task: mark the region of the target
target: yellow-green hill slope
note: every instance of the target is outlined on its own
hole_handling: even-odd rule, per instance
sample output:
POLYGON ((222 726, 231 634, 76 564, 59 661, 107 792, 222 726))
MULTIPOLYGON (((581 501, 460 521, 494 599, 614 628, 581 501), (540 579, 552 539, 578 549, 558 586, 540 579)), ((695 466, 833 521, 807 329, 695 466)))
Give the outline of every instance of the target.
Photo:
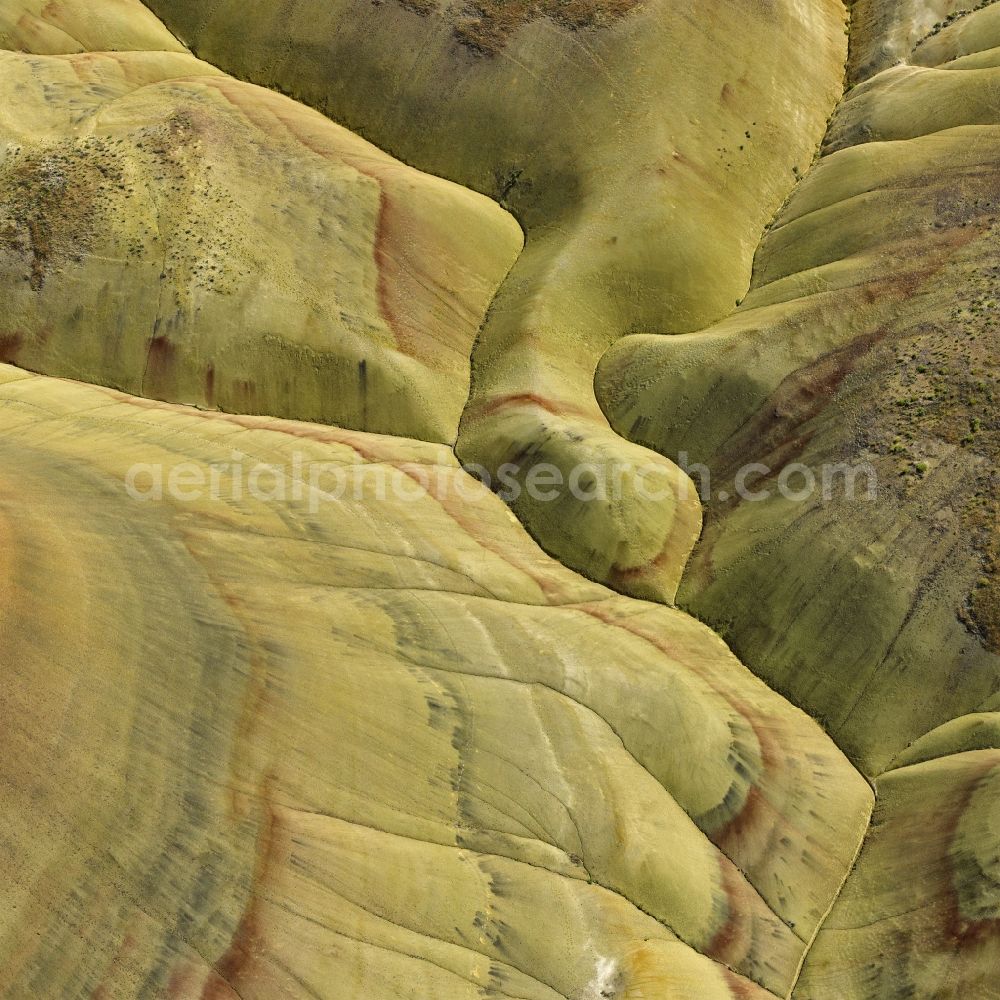
POLYGON ((462 471, 447 447, 266 418, 204 413, 0 367, 0 594, 0 654, 5 664, 0 863, 9 874, 0 921, 0 994, 6 997, 357 998, 591 997, 736 1000, 783 995, 853 856, 870 811, 871 790, 817 725, 755 679, 708 629, 678 611, 625 598, 575 576, 538 550, 499 499, 462 471))
POLYGON ((488 305, 521 248, 521 231, 512 218, 482 196, 404 166, 322 116, 270 91, 237 82, 187 54, 152 52, 35 56, 0 52, 4 111, 0 116, 0 289, 6 305, 0 321, 1 356, 33 370, 110 385, 148 396, 237 412, 270 413, 443 442, 454 441, 469 389, 469 357, 488 305))
POLYGON ((481 191, 511 209, 527 232, 526 248, 491 309, 473 357, 473 385, 457 448, 463 459, 495 473, 506 464, 517 466, 522 485, 532 464, 552 464, 565 479, 581 464, 592 466, 604 502, 545 504, 523 491, 513 508, 535 537, 568 565, 630 593, 672 601, 683 564, 700 528, 700 514, 675 466, 639 448, 623 446, 594 401, 592 385, 597 359, 615 339, 638 330, 669 332, 696 329, 728 312, 746 290, 752 256, 762 230, 811 159, 841 88, 845 53, 844 10, 837 0, 677 4, 663 0, 500 3, 294 0, 285 4, 156 0, 150 5, 199 55, 242 78, 285 90, 410 164, 481 191))
POLYGON ((1000 331, 996 322, 997 255, 1000 250, 1000 117, 992 97, 1000 69, 956 70, 940 67, 894 66, 853 89, 833 119, 822 158, 797 189, 760 246, 751 292, 733 316, 698 333, 671 338, 643 336, 624 339, 603 358, 597 392, 614 426, 637 442, 709 467, 713 482, 703 538, 681 590, 682 604, 723 632, 754 670, 822 721, 837 741, 866 772, 875 774, 908 743, 951 718, 994 707, 1000 688, 1000 605, 995 575, 998 529, 997 480, 1000 331), (853 499, 841 468, 859 469, 853 499), (780 489, 782 470, 792 467, 785 496, 780 489), (746 493, 735 488, 742 469, 746 493))

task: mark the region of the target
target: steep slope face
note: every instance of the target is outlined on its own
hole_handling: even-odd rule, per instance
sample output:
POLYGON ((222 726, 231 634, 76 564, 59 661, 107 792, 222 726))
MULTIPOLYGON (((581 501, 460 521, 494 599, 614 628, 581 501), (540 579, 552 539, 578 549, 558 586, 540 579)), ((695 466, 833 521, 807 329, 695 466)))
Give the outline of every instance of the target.
POLYGON ((705 534, 681 592, 682 604, 724 632, 746 663, 821 721, 861 768, 876 774, 908 743, 950 718, 993 707, 1000 687, 996 576, 998 419, 1000 335, 995 319, 998 240, 1000 121, 992 97, 997 69, 963 70, 897 66, 854 88, 834 117, 822 159, 798 188, 759 249, 752 291, 734 316, 700 333, 674 338, 637 337, 623 340, 605 357, 597 377, 598 394, 615 427, 638 442, 710 467, 713 481, 705 534), (852 493, 844 464, 858 473, 852 493))
POLYGON ((905 0, 890 3, 885 0, 855 0, 851 6, 852 24, 851 51, 849 63, 849 83, 857 83, 897 64, 912 61, 924 43, 953 21, 966 15, 978 7, 986 6, 991 0, 905 0))
POLYGON ((48 55, 76 53, 91 51, 151 51, 186 52, 185 48, 148 9, 140 0, 5 0, 0 6, 0 48, 48 55))
MULTIPOLYGON (((400 163, 315 113, 199 62, 132 3, 103 4, 0 2, 2 43, 55 56, 4 54, 1 267, 6 268, 4 358, 132 389, 136 396, 0 368, 0 653, 4 663, 0 862, 11 874, 0 910, 0 994, 6 997, 436 1000, 665 1000, 995 998, 998 954, 996 468, 995 147, 990 11, 938 27, 909 60, 855 88, 836 116, 823 158, 770 230, 743 310, 703 334, 626 339, 597 376, 603 404, 635 441, 704 460, 726 488, 744 463, 867 461, 885 485, 880 499, 717 501, 682 596, 747 650, 757 671, 817 713, 875 780, 881 799, 865 845, 872 790, 822 729, 743 668, 715 633, 679 611, 618 595, 565 569, 535 546, 500 501, 463 471, 451 451, 474 357, 475 377, 458 451, 468 459, 640 466, 672 495, 517 507, 523 522, 565 560, 630 592, 670 598, 699 521, 679 468, 611 434, 589 393, 596 355, 624 331, 686 331, 726 313, 745 282, 757 231, 805 163, 835 89, 841 10, 829 3, 675 7, 583 0, 228 5, 160 4, 227 68, 300 92, 416 163, 495 195, 525 220, 530 243, 472 345, 491 295, 521 243, 518 226, 490 201, 400 163), (402 432, 396 439, 261 416, 207 413, 138 398, 144 395, 402 432), (421 42, 417 63, 401 70, 399 37, 421 42)), ((888 63, 934 7, 857 2, 855 55, 872 43, 888 63)))
POLYGON ((0 293, 6 303, 0 323, 0 356, 33 370, 106 384, 152 397, 238 412, 269 413, 452 443, 469 393, 469 355, 490 301, 522 248, 521 231, 511 216, 480 195, 404 166, 352 134, 287 98, 234 80, 187 54, 134 52, 40 57, 1 52, 0 119, 0 293))
POLYGON ((634 327, 690 330, 727 311, 746 288, 752 255, 763 226, 809 160, 840 90, 845 45, 843 8, 825 0, 811 9, 786 1, 767 10, 742 2, 725 12, 623 2, 468 4, 461 0, 374 4, 352 0, 256 4, 249 13, 240 3, 201 4, 162 0, 151 6, 204 58, 241 77, 291 92, 414 165, 470 186, 512 206, 529 231, 561 224, 566 230, 561 251, 550 245, 544 258, 551 265, 559 254, 576 274, 538 276, 553 285, 537 295, 569 309, 574 321, 562 323, 578 350, 634 327), (596 330, 583 305, 599 311, 611 330, 596 330), (469 34, 496 35, 496 45, 473 47, 469 34), (401 40, 416 59, 397 59, 401 40), (804 35, 814 51, 802 52, 804 35))
POLYGON ((818 726, 752 677, 709 630, 678 611, 622 597, 573 575, 537 549, 497 497, 465 474, 445 447, 265 418, 204 413, 0 367, 0 592, 0 655, 9 668, 3 698, 0 864, 12 874, 0 916, 0 995, 12 997, 395 998, 474 997, 744 1000, 784 995, 863 834, 871 804, 871 790, 818 726))
POLYGON ((796 1000, 901 1000, 912 997, 934 997, 943 1000, 991 1000, 998 995, 997 970, 1000 966, 1000 873, 996 849, 1000 815, 1000 749, 982 749, 944 757, 890 771, 877 781, 878 802, 871 832, 854 871, 809 956, 794 994, 796 1000))
POLYGON ((508 462, 528 474, 526 459, 555 466, 565 480, 580 465, 590 465, 602 502, 545 503, 524 490, 513 507, 537 539, 569 565, 630 593, 672 601, 681 567, 701 527, 698 506, 675 466, 638 448, 624 446, 610 430, 592 395, 593 374, 600 354, 622 334, 643 330, 669 332, 696 329, 728 312, 746 290, 752 256, 761 231, 810 160, 841 89, 845 54, 844 10, 838 1, 677 5, 671 2, 409 2, 356 0, 244 3, 159 0, 150 6, 203 57, 244 79, 280 87, 410 163, 495 197, 512 210, 527 231, 527 247, 491 310, 473 359, 473 392, 458 441, 459 455, 495 473, 508 462))

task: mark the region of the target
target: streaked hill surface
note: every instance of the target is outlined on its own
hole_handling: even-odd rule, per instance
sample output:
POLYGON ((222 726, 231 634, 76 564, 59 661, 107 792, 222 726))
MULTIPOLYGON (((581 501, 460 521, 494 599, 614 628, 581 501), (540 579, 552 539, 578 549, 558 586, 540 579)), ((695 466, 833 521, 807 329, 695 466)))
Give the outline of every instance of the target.
POLYGON ((1000 996, 1000 755, 997 291, 998 7, 941 0, 669 4, 662 0, 305 0, 195 3, 184 0, 0 0, 0 661, 6 669, 0 766, 0 997, 96 1000, 474 1000, 998 1000, 1000 996), (508 505, 478 481, 505 470, 523 488, 541 467, 569 481, 585 469, 589 499, 566 489, 547 501, 525 488, 508 505), (842 470, 829 493, 774 489, 796 467, 798 478, 842 470), (704 510, 685 469, 712 477, 704 510))

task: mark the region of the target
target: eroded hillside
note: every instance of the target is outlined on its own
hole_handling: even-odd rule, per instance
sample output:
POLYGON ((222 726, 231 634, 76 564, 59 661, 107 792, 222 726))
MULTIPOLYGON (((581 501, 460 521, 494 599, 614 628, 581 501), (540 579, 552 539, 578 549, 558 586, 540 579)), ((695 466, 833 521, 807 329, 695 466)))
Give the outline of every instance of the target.
POLYGON ((582 0, 291 0, 279 3, 0 0, 0 595, 4 720, 0 995, 13 998, 676 1000, 991 1000, 1000 996, 1000 699, 998 633, 996 226, 996 8, 877 0, 711 4, 582 0), (765 492, 793 462, 808 471, 846 465, 870 470, 875 493, 746 498, 733 480, 765 492), (529 487, 540 466, 587 488, 542 495, 529 487), (482 483, 503 471, 519 488, 507 505, 482 483), (702 514, 692 462, 712 478, 702 514))

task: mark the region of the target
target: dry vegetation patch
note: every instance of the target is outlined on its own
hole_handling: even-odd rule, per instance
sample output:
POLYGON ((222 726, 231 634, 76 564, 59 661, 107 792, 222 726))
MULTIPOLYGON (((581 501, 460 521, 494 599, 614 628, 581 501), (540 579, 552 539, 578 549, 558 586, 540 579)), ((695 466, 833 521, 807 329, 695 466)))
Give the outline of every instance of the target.
POLYGON ((548 18, 564 27, 574 30, 605 27, 628 14, 640 4, 641 0, 468 0, 441 5, 438 0, 397 0, 406 8, 421 14, 429 14, 439 10, 453 21, 455 34, 460 43, 483 55, 494 55, 502 49, 513 34, 523 25, 542 18, 548 18))

